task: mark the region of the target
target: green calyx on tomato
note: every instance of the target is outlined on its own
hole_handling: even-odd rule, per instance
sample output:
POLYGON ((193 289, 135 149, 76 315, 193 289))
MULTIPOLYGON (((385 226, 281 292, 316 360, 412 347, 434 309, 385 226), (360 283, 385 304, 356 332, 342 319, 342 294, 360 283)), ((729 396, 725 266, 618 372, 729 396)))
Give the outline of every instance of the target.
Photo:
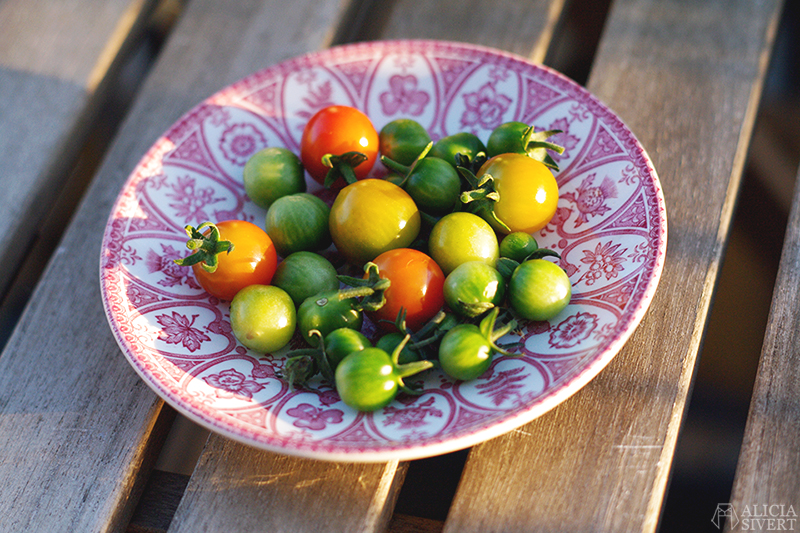
POLYGON ((329 168, 323 183, 325 187, 332 187, 341 180, 348 184, 354 183, 357 179, 354 169, 369 159, 365 154, 355 151, 351 151, 340 155, 328 154, 323 155, 322 160, 323 165, 329 168))
POLYGON ((404 379, 433 367, 433 362, 426 360, 416 361, 403 364, 399 364, 399 356, 410 336, 406 336, 391 354, 379 348, 367 348, 350 354, 341 361, 335 372, 335 382, 337 391, 342 401, 347 405, 359 411, 370 412, 385 407, 394 399, 400 390, 412 394, 420 393, 405 384, 404 379))
POLYGON ((187 225, 185 229, 190 238, 186 247, 194 252, 186 258, 174 260, 176 264, 183 266, 191 266, 195 277, 201 287, 211 295, 222 300, 232 300, 236 293, 245 287, 255 284, 268 285, 271 281, 277 267, 277 254, 274 244, 266 232, 254 224, 243 220, 227 220, 214 224, 208 221, 195 228, 187 225))
POLYGON ((477 326, 473 324, 459 324, 448 331, 443 337, 439 347, 439 361, 443 371, 452 378, 465 381, 477 378, 489 369, 494 353, 500 353, 506 355, 512 355, 508 347, 498 345, 496 341, 516 327, 516 322, 513 318, 505 325, 495 329, 499 308, 495 307, 477 326))
POLYGON ((521 122, 512 121, 502 124, 493 130, 487 142, 487 152, 489 157, 506 153, 515 153, 524 154, 538 161, 555 170, 559 170, 558 165, 548 152, 550 150, 562 155, 564 147, 548 141, 549 137, 563 132, 559 130, 552 130, 536 132, 534 127, 521 122))
POLYGON ((222 253, 230 253, 234 248, 234 244, 230 241, 224 240, 220 240, 220 232, 217 226, 210 222, 205 222, 195 228, 190 225, 185 226, 185 230, 190 239, 185 246, 194 253, 184 258, 174 260, 174 262, 180 266, 192 266, 198 263, 207 273, 214 273, 218 267, 218 255, 222 253), (207 228, 211 231, 207 234, 203 234, 202 230, 207 228))

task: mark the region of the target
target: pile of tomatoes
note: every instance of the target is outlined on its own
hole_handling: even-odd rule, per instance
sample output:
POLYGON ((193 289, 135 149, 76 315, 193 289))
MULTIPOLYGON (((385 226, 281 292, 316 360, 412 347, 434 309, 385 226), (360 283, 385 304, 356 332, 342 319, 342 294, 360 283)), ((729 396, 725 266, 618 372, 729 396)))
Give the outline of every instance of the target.
POLYGON ((396 119, 377 132, 367 115, 352 107, 336 105, 319 110, 305 125, 299 155, 277 146, 254 153, 242 172, 245 192, 256 205, 266 209, 265 231, 247 221, 229 220, 186 227, 192 254, 177 263, 192 267, 199 283, 211 295, 229 302, 232 331, 242 345, 264 354, 283 349, 298 332, 309 346, 289 352, 283 376, 298 387, 319 373, 333 384, 344 402, 357 410, 372 411, 387 405, 401 391, 419 393, 403 380, 436 365, 455 380, 475 379, 487 370, 495 353, 513 354, 515 345, 499 345, 499 339, 516 328, 519 320, 549 320, 562 311, 571 298, 571 285, 564 270, 545 257, 558 254, 538 246, 532 234, 545 226, 555 213, 559 190, 551 169, 558 169, 548 152, 562 150, 546 139, 556 131, 538 132, 524 123, 508 122, 494 130, 485 144, 474 134, 462 132, 432 142, 426 130, 411 118, 396 119), (306 190, 305 173, 335 192, 332 206, 306 190), (362 332, 365 315, 377 328, 376 338, 370 340, 362 332), (384 178, 368 177, 377 163, 389 172, 384 178))

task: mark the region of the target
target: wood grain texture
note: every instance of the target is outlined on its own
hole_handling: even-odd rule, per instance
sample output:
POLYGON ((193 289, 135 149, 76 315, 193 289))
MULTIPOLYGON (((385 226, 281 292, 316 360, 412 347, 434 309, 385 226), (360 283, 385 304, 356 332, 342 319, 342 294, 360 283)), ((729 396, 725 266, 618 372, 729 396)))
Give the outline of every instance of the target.
POLYGON ((614 2, 587 87, 621 116, 650 153, 664 188, 669 222, 669 244, 663 276, 651 308, 631 339, 611 364, 581 391, 542 417, 513 432, 472 449, 444 531, 655 531, 658 522, 670 467, 732 211, 734 199, 780 9, 780 2, 720 1, 701 2, 622 0, 614 2))
MULTIPOLYGON (((212 437, 207 444, 169 533, 228 531, 231 523, 240 531, 260 530, 301 532, 306 531, 386 531, 406 466, 391 463, 376 465, 341 464, 290 458, 282 455, 251 450, 224 438, 212 437), (374 487, 386 487, 390 490, 374 495, 374 487)), ((366 11, 365 24, 374 24, 368 33, 374 38, 456 38, 458 29, 465 20, 436 17, 431 13, 465 13, 463 3, 447 1, 409 5, 403 2, 360 5, 366 11), (436 11, 427 12, 433 5, 436 11)), ((494 15, 460 39, 477 43, 501 45, 497 38, 503 21, 516 20, 523 12, 525 24, 520 25, 515 43, 523 46, 514 51, 530 50, 540 45, 542 35, 550 32, 557 18, 553 13, 562 5, 562 1, 529 3, 520 11, 520 2, 506 1, 471 2, 469 8, 494 15)), ((365 35, 357 30, 351 30, 350 35, 365 35)))
POLYGON ((0 158, 3 162, 3 170, 0 174, 0 264, 0 299, 5 292, 50 205, 55 201, 86 137, 89 124, 99 110, 98 104, 108 77, 115 74, 123 51, 137 39, 149 13, 154 9, 155 0, 8 0, 0 3, 0 142, 0 158))
POLYGON ((257 451, 212 434, 170 528, 169 533, 229 531, 249 532, 262 531, 294 533, 302 531, 384 531, 390 518, 394 499, 404 478, 405 466, 396 462, 368 464, 323 462, 257 451))
MULTIPOLYGON (((769 317, 732 494, 731 503, 741 521, 745 507, 762 509, 774 505, 781 506, 788 511, 791 505, 795 515, 800 509, 800 443, 797 438, 800 433, 800 318, 800 187, 796 186, 769 317)), ((795 518, 794 525, 798 525, 796 516, 783 514, 782 518, 795 518)), ((730 531, 735 524, 728 522, 725 531, 730 531)))
POLYGON ((0 493, 0 531, 114 531, 125 528, 164 434, 159 429, 172 415, 138 377, 121 354, 110 332, 101 303, 98 279, 101 237, 112 205, 130 171, 158 136, 197 102, 252 71, 313 48, 325 46, 346 4, 338 0, 326 2, 294 2, 289 6, 259 2, 194 2, 195 10, 186 13, 187 29, 175 35, 163 60, 150 76, 56 252, 0 360, 0 430, 5 437, 0 444, 0 475, 5 486, 0 493), (282 18, 273 17, 280 7, 282 18))

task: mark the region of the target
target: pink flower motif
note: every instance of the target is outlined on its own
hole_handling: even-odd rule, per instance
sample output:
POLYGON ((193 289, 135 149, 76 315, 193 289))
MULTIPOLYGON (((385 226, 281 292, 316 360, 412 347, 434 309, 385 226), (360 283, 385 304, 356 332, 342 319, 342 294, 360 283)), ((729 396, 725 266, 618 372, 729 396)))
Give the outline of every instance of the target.
POLYGON ((601 216, 608 212, 611 208, 606 205, 606 201, 612 198, 616 198, 618 193, 616 187, 613 182, 609 177, 605 177, 599 186, 593 186, 594 179, 597 174, 592 174, 584 179, 580 186, 573 192, 564 192, 561 197, 576 204, 579 214, 574 225, 577 227, 588 221, 588 217, 601 216))
POLYGON ((492 375, 490 379, 485 383, 478 384, 475 388, 480 390, 479 394, 487 396, 491 398, 494 405, 499 406, 511 397, 516 396, 520 393, 524 386, 523 382, 530 374, 520 374, 525 370, 521 367, 508 370, 499 372, 492 375))
POLYGON ((223 371, 218 374, 213 374, 203 378, 208 384, 217 389, 216 393, 218 397, 230 398, 236 395, 248 398, 252 398, 253 393, 263 390, 264 386, 252 380, 246 379, 245 375, 232 368, 223 371))
POLYGON ((237 165, 243 166, 254 152, 266 145, 266 140, 261 132, 256 129, 252 124, 235 124, 222 133, 220 144, 220 148, 225 158, 237 165))
POLYGON ((554 135, 548 140, 563 147, 565 151, 561 154, 550 152, 550 155, 558 162, 559 162, 570 157, 570 150, 576 148, 579 142, 579 137, 570 134, 569 130, 570 122, 565 118, 561 118, 555 120, 548 129, 551 130, 560 130, 562 133, 554 135))
POLYGON ((177 202, 169 204, 175 211, 175 218, 189 222, 195 221, 201 223, 211 219, 204 208, 209 205, 223 200, 224 198, 214 197, 214 189, 210 187, 204 188, 196 188, 196 180, 187 176, 182 178, 177 178, 176 182, 171 185, 172 192, 166 194, 167 197, 174 199, 177 202))
POLYGON ((384 426, 388 426, 394 424, 398 424, 401 429, 417 428, 426 425, 426 417, 430 416, 440 418, 443 416, 443 412, 433 406, 435 399, 432 396, 425 401, 417 405, 412 405, 411 407, 399 409, 390 405, 384 409, 384 414, 388 415, 384 422, 384 426))
POLYGON ((623 270, 622 264, 625 260, 623 254, 627 252, 627 248, 620 250, 621 243, 612 244, 612 240, 605 244, 599 242, 594 251, 583 250, 584 256, 580 261, 585 264, 589 264, 589 270, 580 278, 588 285, 592 285, 603 276, 608 280, 618 277, 619 272, 623 270))
POLYGON ((393 75, 389 80, 389 86, 390 90, 381 94, 379 98, 385 115, 391 115, 400 112, 407 115, 417 116, 422 114, 431 97, 425 92, 417 89, 418 81, 416 77, 412 75, 393 75))
POLYGON ((315 431, 324 430, 329 423, 337 424, 342 422, 343 418, 343 411, 336 409, 323 410, 307 403, 303 403, 286 411, 288 415, 297 419, 293 424, 295 427, 311 429, 315 431))
MULTIPOLYGON (((312 72, 311 74, 298 79, 301 83, 307 83, 309 87, 309 91, 307 96, 301 99, 310 110, 304 110, 298 111, 298 115, 306 121, 312 117, 316 112, 325 107, 333 105, 332 97, 333 95, 333 90, 329 80, 324 82, 316 88, 312 86, 315 76, 312 72)), ((298 126, 302 130, 305 124, 298 126)))
POLYGON ((504 115, 508 109, 512 101, 509 97, 498 93, 495 88, 491 83, 486 83, 476 92, 464 94, 464 100, 466 109, 461 119, 461 123, 463 127, 483 128, 491 131, 502 123, 504 115))
POLYGON ((159 339, 169 344, 181 344, 192 353, 201 347, 202 342, 211 340, 208 336, 198 329, 192 327, 198 315, 192 315, 191 319, 174 311, 169 315, 160 315, 155 318, 163 328, 159 334, 159 339))
POLYGON ((550 343, 551 347, 556 348, 565 349, 574 347, 587 338, 597 326, 598 320, 596 316, 587 312, 579 312, 578 314, 569 317, 562 322, 551 332, 550 339, 550 343))
POLYGON ((162 252, 161 254, 152 249, 148 251, 145 263, 150 274, 159 272, 165 277, 156 283, 164 287, 173 287, 185 284, 191 288, 196 289, 200 288, 193 276, 190 269, 175 264, 173 260, 181 257, 181 253, 170 245, 161 244, 162 252))

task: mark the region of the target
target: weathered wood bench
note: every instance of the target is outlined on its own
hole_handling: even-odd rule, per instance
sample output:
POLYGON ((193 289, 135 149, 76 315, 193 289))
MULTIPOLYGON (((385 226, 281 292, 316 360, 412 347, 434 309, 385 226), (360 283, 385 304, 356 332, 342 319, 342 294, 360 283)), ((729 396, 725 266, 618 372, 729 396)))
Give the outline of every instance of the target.
MULTIPOLYGON (((586 387, 540 419, 458 455, 452 462, 458 484, 444 522, 398 516, 394 511, 410 463, 330 463, 255 450, 212 433, 188 482, 178 479, 180 502, 168 531, 517 531, 656 530, 666 492, 672 461, 740 182, 746 153, 782 5, 780 1, 714 0, 699 2, 619 0, 609 5, 561 0, 452 2, 297 0, 293 2, 194 0, 188 2, 115 138, 0 357, 0 478, 0 531, 157 531, 165 527, 132 517, 175 415, 137 376, 120 353, 106 322, 97 288, 100 241, 112 203, 133 166, 161 133, 197 102, 251 72, 305 52, 359 39, 432 38, 472 42, 507 50, 565 70, 572 65, 571 48, 587 36, 600 35, 586 86, 626 122, 651 155, 665 192, 670 239, 663 276, 649 312, 619 355, 586 387)), ((5 156, 0 231, 31 241, 43 215, 42 203, 53 204, 76 149, 72 136, 94 118, 92 99, 120 55, 114 43, 132 39, 149 3, 81 2, 85 9, 58 13, 58 3, 7 2, 0 7, 0 25, 20 34, 0 37, 2 95, 0 152, 5 156), (44 31, 53 42, 33 39, 23 64, 15 64, 15 48, 29 31, 44 31), (22 67, 48 63, 71 68, 65 84, 47 66, 31 73, 22 67), (25 28, 35 7, 57 30, 25 28), (40 109, 34 91, 52 91, 55 110, 40 109), (47 122, 49 138, 25 128, 47 122)), ((792 218, 733 503, 798 503, 796 434, 798 392, 791 349, 799 328, 792 318, 796 299, 797 213, 792 218)), ((9 287, 25 253, 13 252, 0 273, 0 287, 9 287)), ((171 480, 155 472, 149 496, 171 480)), ((144 499, 137 516, 154 514, 144 499)), ((447 475, 434 473, 429 483, 447 475)))

